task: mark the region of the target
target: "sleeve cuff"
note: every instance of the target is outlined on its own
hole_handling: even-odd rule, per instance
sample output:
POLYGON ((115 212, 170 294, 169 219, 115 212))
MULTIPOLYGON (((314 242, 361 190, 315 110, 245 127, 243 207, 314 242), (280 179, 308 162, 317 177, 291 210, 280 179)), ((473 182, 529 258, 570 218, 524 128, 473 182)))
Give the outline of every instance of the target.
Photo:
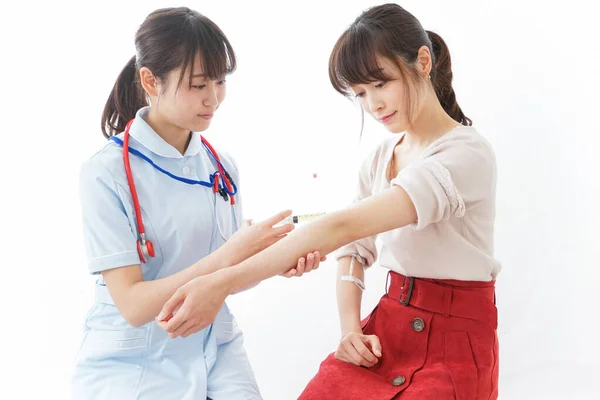
POLYGON ((357 242, 355 242, 341 248, 334 252, 334 256, 337 261, 344 257, 352 256, 356 256, 357 260, 366 268, 371 266, 375 262, 377 255, 376 250, 372 251, 365 246, 357 242))
POLYGON ((91 274, 97 274, 105 270, 117 268, 125 266, 140 264, 141 262, 137 250, 133 251, 127 251, 111 254, 94 258, 89 261, 89 269, 91 274))

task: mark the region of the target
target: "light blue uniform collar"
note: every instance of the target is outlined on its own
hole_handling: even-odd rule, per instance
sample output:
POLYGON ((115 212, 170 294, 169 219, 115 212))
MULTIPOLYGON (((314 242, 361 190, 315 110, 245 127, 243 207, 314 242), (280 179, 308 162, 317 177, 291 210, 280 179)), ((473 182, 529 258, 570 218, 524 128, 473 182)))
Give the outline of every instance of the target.
POLYGON ((159 136, 146 121, 150 107, 144 107, 137 111, 135 119, 130 128, 130 135, 146 148, 157 155, 167 158, 181 158, 191 156, 196 156, 202 148, 201 135, 198 133, 192 133, 192 137, 184 155, 183 155, 176 149, 159 136))

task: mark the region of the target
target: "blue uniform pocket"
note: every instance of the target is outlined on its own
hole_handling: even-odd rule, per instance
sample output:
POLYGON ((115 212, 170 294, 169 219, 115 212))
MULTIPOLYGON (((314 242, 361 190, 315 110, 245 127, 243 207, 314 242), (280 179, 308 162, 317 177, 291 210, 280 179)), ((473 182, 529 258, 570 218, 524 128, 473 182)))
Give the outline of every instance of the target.
POLYGON ((144 327, 140 328, 134 328, 125 330, 109 331, 90 330, 86 336, 83 347, 88 350, 94 349, 111 351, 114 350, 126 350, 137 349, 146 347, 147 335, 147 329, 144 327))
POLYGON ((86 332, 80 352, 88 354, 93 353, 101 357, 120 356, 133 356, 138 352, 127 352, 128 350, 143 349, 147 347, 148 337, 148 324, 139 328, 133 328, 125 321, 115 306, 108 304, 98 303, 93 311, 86 320, 86 332))

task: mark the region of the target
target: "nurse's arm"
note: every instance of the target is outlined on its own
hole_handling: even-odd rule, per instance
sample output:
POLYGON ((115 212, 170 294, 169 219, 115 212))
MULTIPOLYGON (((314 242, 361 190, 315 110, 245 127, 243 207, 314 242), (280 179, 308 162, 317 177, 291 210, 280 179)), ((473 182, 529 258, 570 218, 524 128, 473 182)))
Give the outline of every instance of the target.
POLYGON ((181 286, 199 276, 211 273, 227 266, 227 262, 219 251, 210 254, 182 271, 161 279, 144 281, 140 265, 134 265, 102 271, 102 277, 117 308, 125 320, 133 327, 139 327, 153 320, 159 313, 163 305, 175 292, 181 286))
POLYGON ((322 254, 329 254, 342 246, 353 242, 359 239, 371 236, 408 225, 417 221, 417 214, 415 206, 406 191, 399 186, 395 185, 381 193, 371 196, 360 201, 345 209, 328 214, 309 224, 296 230, 294 234, 235 266, 215 272, 223 277, 223 281, 227 283, 227 293, 233 293, 243 287, 254 284, 288 270, 302 254, 306 254, 309 250, 318 251, 322 254))
MULTIPOLYGON (((239 230, 220 248, 183 270, 167 277, 155 280, 144 281, 140 265, 134 265, 103 271, 102 274, 110 294, 123 318, 133 327, 141 326, 153 320, 159 313, 164 304, 175 292, 179 288, 193 279, 200 276, 210 274, 220 269, 229 267, 251 256, 285 237, 295 227, 289 223, 281 226, 276 225, 292 213, 289 209, 278 213, 265 220, 239 230)), ((294 262, 291 274, 289 268, 285 270, 287 276, 299 275, 319 266, 319 254, 314 252, 308 252, 294 262)))

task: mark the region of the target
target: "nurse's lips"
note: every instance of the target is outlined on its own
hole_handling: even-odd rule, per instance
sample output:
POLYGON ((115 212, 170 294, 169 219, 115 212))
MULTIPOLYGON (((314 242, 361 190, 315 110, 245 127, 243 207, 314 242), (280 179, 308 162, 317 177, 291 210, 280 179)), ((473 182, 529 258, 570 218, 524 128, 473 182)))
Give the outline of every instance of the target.
POLYGON ((212 114, 199 114, 198 116, 207 120, 213 119, 211 118, 215 115, 211 113, 212 114))

